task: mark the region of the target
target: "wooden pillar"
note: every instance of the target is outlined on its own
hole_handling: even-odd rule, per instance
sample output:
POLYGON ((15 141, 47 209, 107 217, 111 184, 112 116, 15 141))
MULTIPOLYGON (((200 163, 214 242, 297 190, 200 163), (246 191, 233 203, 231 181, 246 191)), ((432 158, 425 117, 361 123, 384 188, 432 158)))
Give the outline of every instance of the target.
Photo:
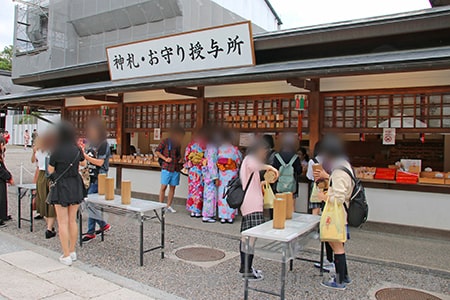
POLYGON ((60 115, 61 113, 61 120, 66 120, 67 118, 66 100, 67 99, 62 99, 61 104, 60 115))
POLYGON ((125 112, 123 100, 123 93, 120 93, 119 96, 120 98, 117 104, 117 115, 116 130, 117 150, 117 154, 120 155, 127 153, 127 150, 129 146, 129 135, 125 133, 125 124, 124 120, 125 116, 125 112))
POLYGON ((200 129, 201 128, 205 125, 206 115, 206 104, 205 100, 204 93, 205 88, 202 86, 197 88, 199 89, 198 90, 200 95, 197 99, 196 104, 196 129, 200 129))
POLYGON ((311 79, 311 81, 314 81, 314 89, 310 91, 309 96, 308 104, 308 108, 309 116, 308 114, 309 126, 309 142, 310 154, 312 158, 315 144, 319 141, 321 135, 321 113, 320 109, 321 105, 320 103, 321 99, 320 94, 320 79, 319 78, 315 79, 311 79))

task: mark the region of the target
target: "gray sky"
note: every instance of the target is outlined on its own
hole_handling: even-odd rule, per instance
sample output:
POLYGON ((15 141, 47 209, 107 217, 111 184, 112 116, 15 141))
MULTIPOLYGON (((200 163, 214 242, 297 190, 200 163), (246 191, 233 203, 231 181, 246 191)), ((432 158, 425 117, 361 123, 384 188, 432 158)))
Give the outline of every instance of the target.
MULTIPOLYGON (((282 29, 340 21, 382 15, 428 8, 430 8, 429 0, 271 0, 271 2, 283 21, 282 29)), ((0 49, 7 45, 12 44, 14 12, 14 4, 12 0, 0 0, 0 49)), ((241 0, 232 0, 236 2, 241 0)))

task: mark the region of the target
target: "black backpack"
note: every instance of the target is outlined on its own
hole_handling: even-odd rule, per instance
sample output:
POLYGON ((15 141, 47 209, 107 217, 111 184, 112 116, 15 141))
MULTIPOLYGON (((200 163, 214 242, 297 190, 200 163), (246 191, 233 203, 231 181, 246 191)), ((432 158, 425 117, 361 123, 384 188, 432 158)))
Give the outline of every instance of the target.
POLYGON ((338 169, 345 171, 352 179, 354 183, 354 187, 351 195, 349 207, 348 208, 344 202, 344 207, 347 213, 347 221, 349 226, 355 227, 359 227, 367 221, 368 213, 369 209, 365 192, 364 188, 360 180, 353 175, 347 168, 342 167, 338 169))
POLYGON ((226 197, 226 200, 229 206, 234 209, 240 208, 244 200, 247 191, 253 177, 254 173, 252 173, 246 185, 245 189, 243 189, 242 182, 240 178, 239 171, 237 175, 237 176, 230 180, 225 189, 224 192, 223 196, 226 197))

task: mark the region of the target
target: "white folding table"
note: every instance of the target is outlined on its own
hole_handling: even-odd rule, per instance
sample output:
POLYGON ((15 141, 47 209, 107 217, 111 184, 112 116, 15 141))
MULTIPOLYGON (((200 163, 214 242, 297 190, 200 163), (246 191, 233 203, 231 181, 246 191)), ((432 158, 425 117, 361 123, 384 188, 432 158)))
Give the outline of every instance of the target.
POLYGON ((246 256, 245 260, 246 270, 248 267, 248 254, 253 246, 256 250, 256 239, 261 239, 268 242, 258 248, 262 255, 266 254, 269 259, 281 260, 282 265, 281 276, 281 290, 279 294, 274 292, 254 288, 249 286, 249 280, 245 278, 244 289, 244 300, 248 299, 249 290, 278 296, 284 300, 285 298, 285 287, 287 263, 293 260, 304 244, 309 235, 314 232, 317 232, 320 220, 320 216, 305 214, 300 214, 294 213, 293 218, 286 221, 285 228, 281 230, 277 229, 273 229, 273 221, 270 221, 242 232, 242 236, 245 240, 244 244, 246 256), (255 245, 251 246, 251 240, 255 240, 255 245))
POLYGON ((36 184, 19 184, 17 185, 18 193, 17 191, 18 199, 18 228, 21 228, 21 221, 26 221, 30 223, 30 231, 33 232, 33 192, 36 191, 36 184), (23 218, 22 217, 21 212, 22 214, 21 206, 22 200, 27 194, 27 192, 29 196, 30 214, 29 219, 23 218))
MULTIPOLYGON (((105 197, 97 194, 89 194, 87 200, 88 207, 92 207, 99 210, 102 214, 105 212, 121 215, 128 215, 130 214, 138 218, 140 227, 139 243, 140 266, 143 266, 144 257, 144 253, 156 250, 161 248, 161 258, 164 259, 165 235, 165 211, 166 204, 157 202, 133 198, 132 197, 130 205, 123 205, 121 202, 121 195, 115 195, 115 200, 105 200, 105 197), (161 240, 161 244, 148 250, 144 250, 144 220, 156 219, 160 222, 161 240), (160 209, 160 215, 158 212, 160 209)), ((80 213, 79 227, 80 225, 80 246, 82 246, 82 218, 80 213)), ((104 234, 102 231, 101 236, 102 242, 104 239, 104 234)))

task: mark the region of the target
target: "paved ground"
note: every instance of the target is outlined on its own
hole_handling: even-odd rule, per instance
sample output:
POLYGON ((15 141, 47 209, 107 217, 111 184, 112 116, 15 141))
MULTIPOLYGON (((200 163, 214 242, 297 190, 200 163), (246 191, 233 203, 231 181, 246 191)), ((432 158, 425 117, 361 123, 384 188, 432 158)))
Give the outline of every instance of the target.
MULTIPOLYGON (((239 234, 239 225, 203 224, 199 220, 189 218, 182 207, 177 207, 179 213, 168 216, 166 241, 169 258, 162 261, 157 253, 145 253, 145 267, 138 267, 138 250, 137 221, 128 218, 110 215, 109 220, 114 229, 106 236, 106 241, 102 242, 98 239, 78 250, 80 260, 91 268, 109 271, 145 285, 150 286, 187 299, 242 299, 243 291, 243 284, 237 273, 239 263, 237 258, 239 234), (184 262, 174 258, 173 252, 178 248, 193 244, 222 249, 230 255, 218 264, 204 267, 184 262)), ((450 297, 450 257, 448 253, 450 249, 450 239, 430 239, 418 238, 360 230, 354 230, 348 246, 350 274, 355 281, 346 291, 338 294, 323 289, 318 285, 321 279, 311 263, 296 261, 294 271, 289 274, 287 285, 287 299, 373 299, 374 290, 384 286, 405 286, 433 292, 441 294, 442 299, 450 297)), ((17 229, 15 220, 1 231, 53 251, 59 251, 58 239, 44 240, 44 223, 40 221, 36 222, 36 230, 31 234, 27 227, 17 229)), ((261 288, 275 290, 279 284, 280 264, 273 261, 256 258, 254 264, 265 272, 265 280, 256 285, 261 288)), ((30 171, 32 167, 28 162, 31 151, 9 148, 7 155, 7 164, 14 174, 19 174, 19 167, 21 160, 30 171)), ((152 241, 158 241, 158 226, 149 222, 146 226, 146 246, 151 247, 152 241)), ((319 243, 312 239, 305 247, 301 257, 318 259, 317 250, 319 243)), ((17 205, 15 189, 11 188, 9 194, 10 212, 16 220, 17 205)), ((251 299, 277 299, 274 297, 251 293, 251 299)), ((24 176, 24 181, 29 182, 32 176, 24 176)), ((28 210, 24 205, 24 214, 28 210)))

